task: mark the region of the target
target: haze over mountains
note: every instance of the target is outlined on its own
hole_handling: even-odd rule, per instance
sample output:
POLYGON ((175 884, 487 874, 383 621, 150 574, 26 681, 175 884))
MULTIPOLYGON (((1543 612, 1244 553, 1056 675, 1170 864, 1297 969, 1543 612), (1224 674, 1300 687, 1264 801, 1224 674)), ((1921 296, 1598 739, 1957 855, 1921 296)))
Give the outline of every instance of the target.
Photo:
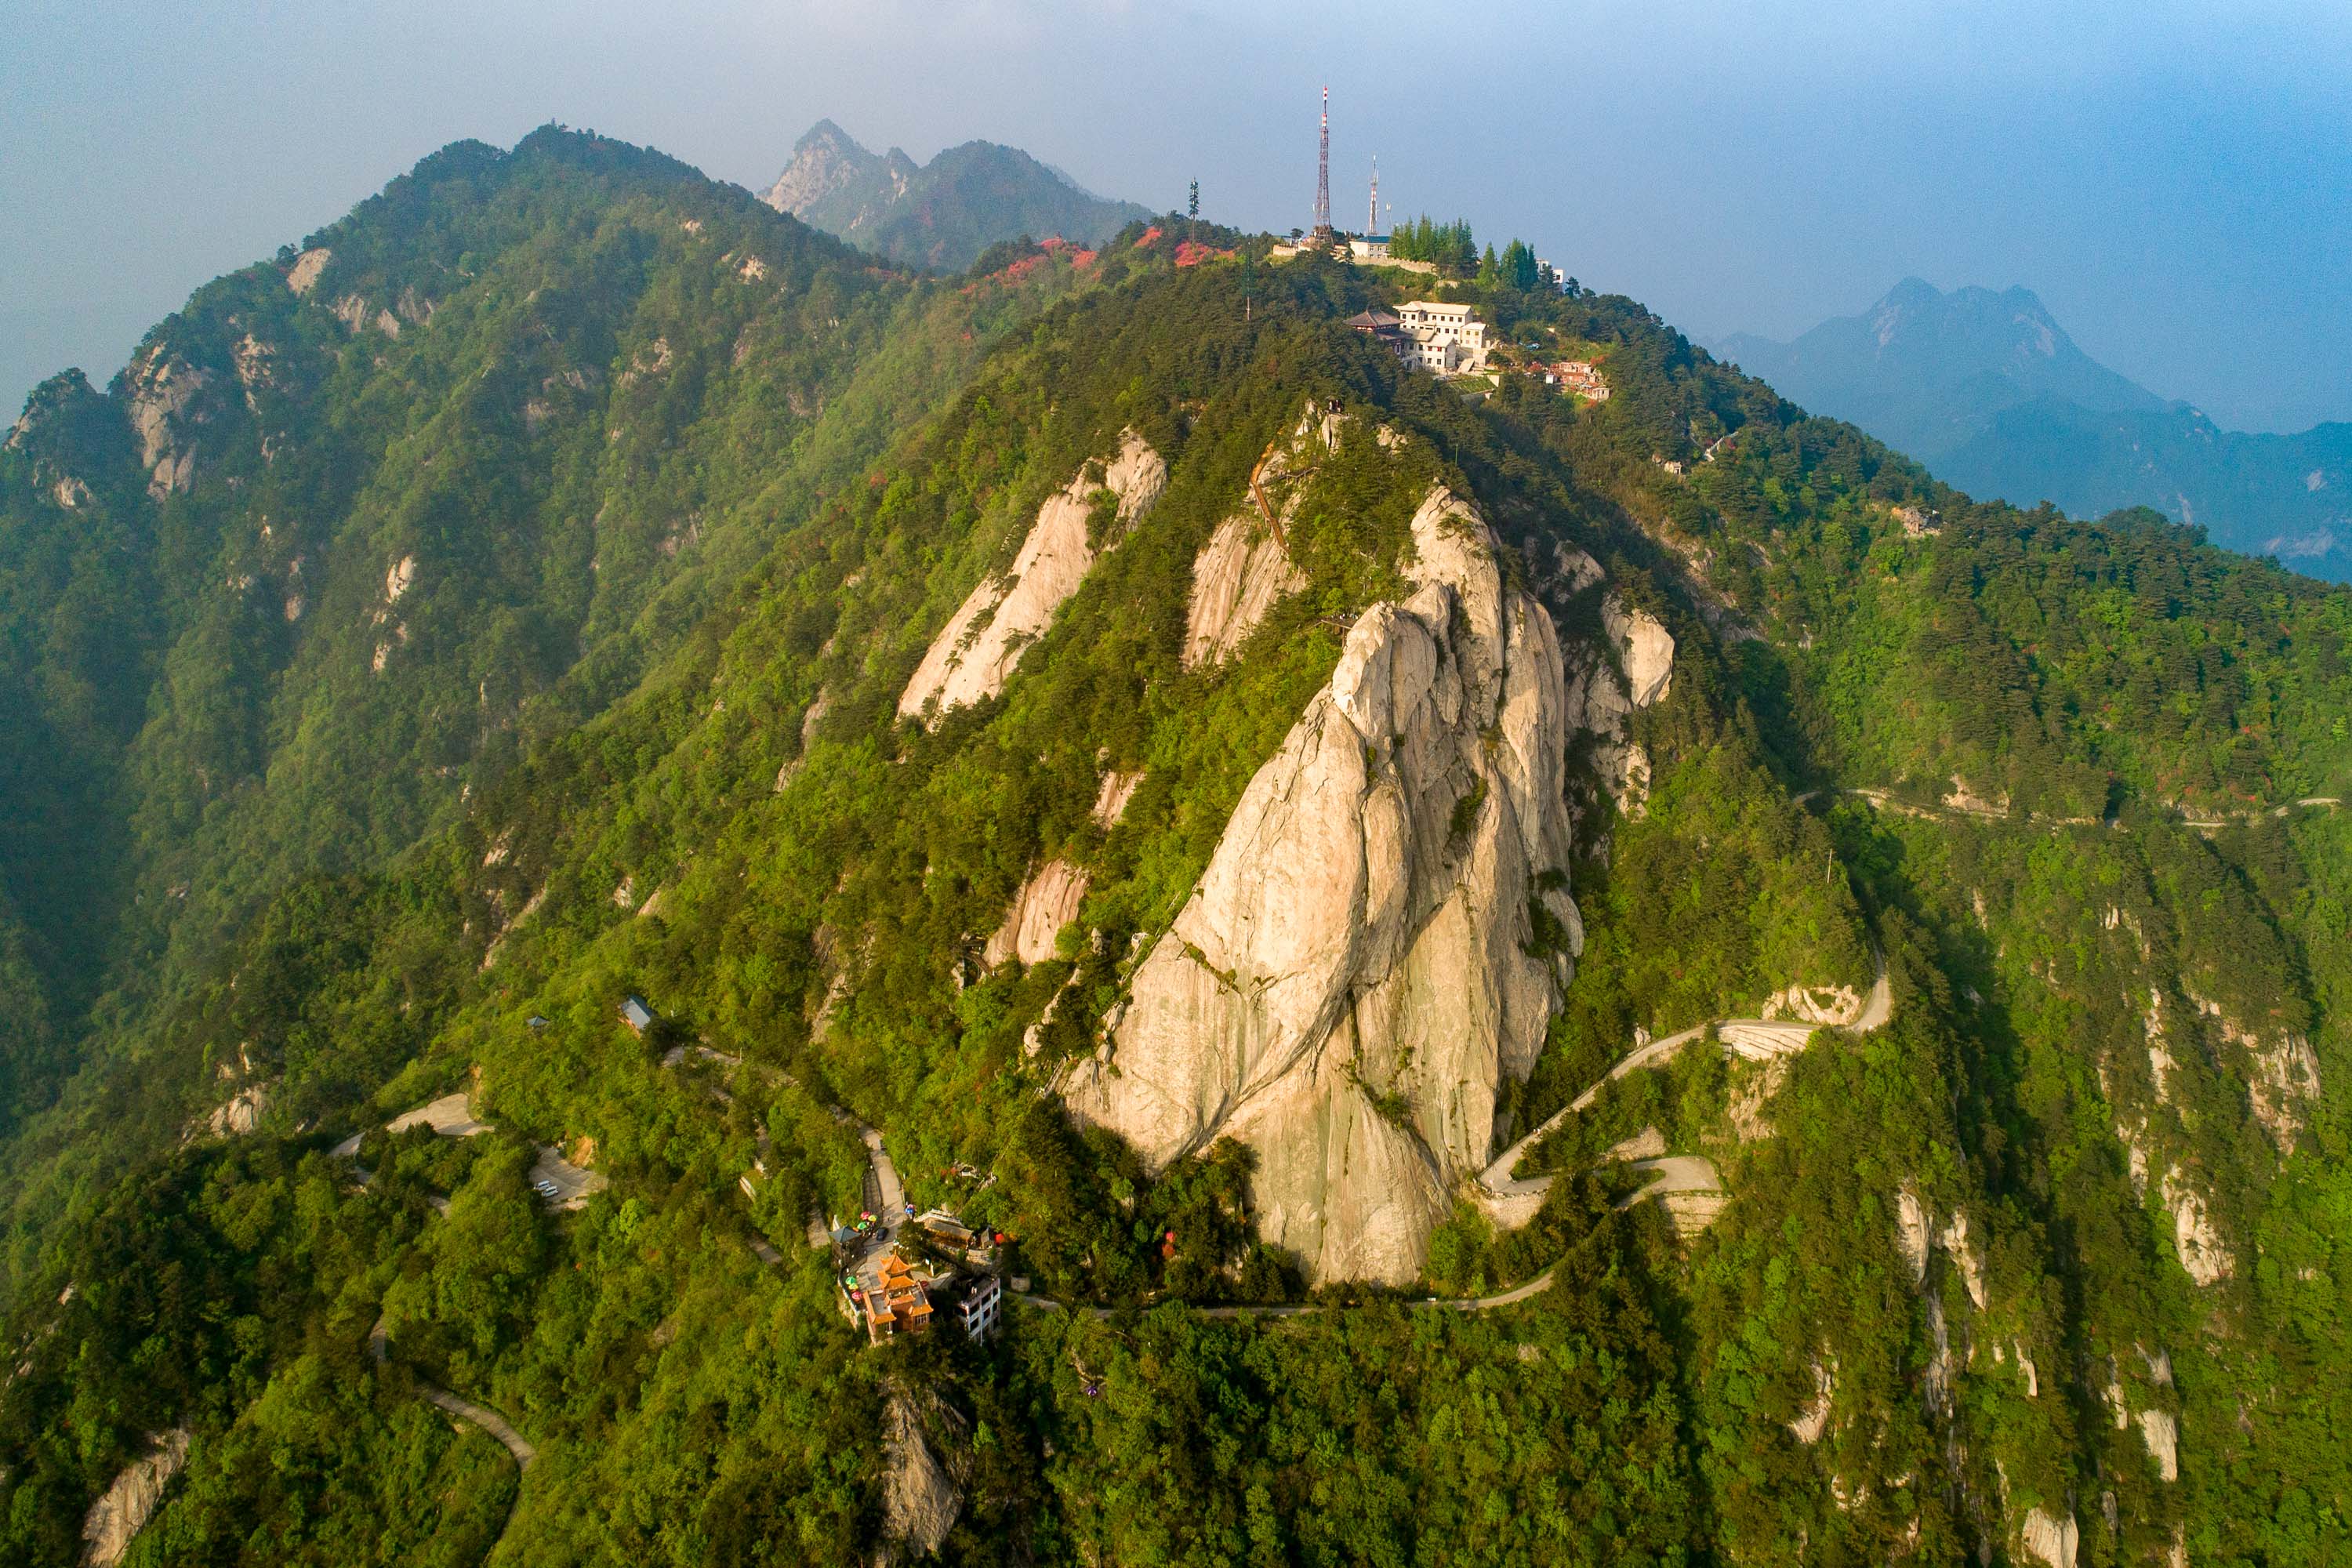
MULTIPOLYGON (((1097 247, 1009 246, 950 280, 887 264, 670 156, 551 126, 508 148, 454 142, 341 216, 196 289, 109 379, 51 376, 0 445, 0 1563, 704 1568, 706 1564, 1691 1563, 2304 1563, 2352 1533, 2352 1281, 2351 592, 2232 554, 2146 513, 2090 523, 1969 498, 1886 446, 1714 361, 1633 299, 1370 266, 1219 226, 1127 224, 1097 247), (1365 319, 1435 293, 1494 332, 1486 366, 1444 376, 1365 319)), ((998 200, 855 198, 861 163, 830 137, 787 198, 911 216, 924 251, 1049 225, 998 200)), ((2122 396, 2052 331, 2008 374, 2076 396, 2122 396)))
POLYGON ((1830 320, 1789 343, 1738 333, 1710 346, 1812 412, 1850 420, 1927 465, 1940 479, 1972 494, 2029 506, 2046 500, 2082 518, 2141 505, 2204 528, 2216 543, 2251 554, 2273 554, 2298 570, 2337 580, 2352 577, 2352 425, 2327 423, 2292 436, 2228 432, 2187 403, 2166 399, 2093 360, 2075 344, 2031 289, 1964 288, 1945 293, 1915 277, 1901 281, 1864 314, 1830 320))
POLYGON ((865 148, 830 120, 821 120, 795 145, 790 163, 762 197, 770 205, 900 265, 954 272, 971 265, 990 244, 1027 235, 1039 239, 1055 236, 1084 246, 1098 243, 1128 223, 1151 215, 1137 204, 1097 197, 1019 149, 977 140, 947 149, 919 166, 897 146, 879 155, 865 148))

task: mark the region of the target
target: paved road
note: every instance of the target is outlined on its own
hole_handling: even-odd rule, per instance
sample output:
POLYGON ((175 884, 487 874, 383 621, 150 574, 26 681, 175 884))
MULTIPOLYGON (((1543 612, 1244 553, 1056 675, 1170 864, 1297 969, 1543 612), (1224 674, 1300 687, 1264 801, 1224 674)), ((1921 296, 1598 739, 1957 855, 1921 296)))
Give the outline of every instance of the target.
POLYGON ((863 1288, 872 1292, 880 1290, 880 1271, 908 1216, 902 1184, 894 1163, 884 1146, 882 1134, 876 1129, 860 1125, 859 1133, 870 1154, 865 1186, 868 1210, 876 1215, 877 1224, 854 1269, 863 1288))
MULTIPOLYGON (((536 1448, 497 1412, 445 1390, 412 1372, 421 1392, 432 1404, 476 1426, 505 1447, 517 1461, 519 1469, 527 1469, 536 1458, 536 1448)), ((381 1365, 388 1361, 387 1331, 381 1316, 369 1334, 368 1348, 373 1358, 381 1365)))
POLYGON ((1635 1172, 1654 1173, 1654 1179, 1617 1203, 1618 1208, 1627 1208, 1651 1196, 1675 1193, 1724 1191, 1721 1179, 1712 1162, 1702 1156, 1671 1155, 1631 1162, 1626 1168, 1635 1172))
MULTIPOLYGON (((538 1157, 529 1175, 537 1192, 537 1184, 544 1183, 555 1189, 551 1194, 541 1191, 541 1200, 556 1209, 575 1210, 584 1207, 590 1196, 609 1185, 608 1177, 570 1163, 553 1146, 538 1145, 538 1157)), ((384 1127, 394 1134, 418 1125, 430 1126, 440 1137, 468 1138, 494 1131, 494 1124, 477 1120, 471 1113, 468 1094, 461 1089, 394 1118, 384 1127)), ((353 1134, 329 1151, 334 1157, 355 1158, 364 1135, 353 1134)), ((441 1211, 446 1213, 447 1199, 436 1196, 429 1200, 441 1211)), ((373 1178, 363 1171, 360 1175, 363 1184, 373 1178)))
MULTIPOLYGON (((1495 1198, 1524 1200, 1533 1194, 1538 1202, 1549 1177, 1514 1178, 1513 1170, 1528 1150, 1574 1115, 1590 1108, 1609 1083, 1664 1061, 1691 1042, 1702 1037, 1710 1025, 1700 1025, 1643 1045, 1616 1063, 1605 1076, 1500 1154, 1479 1177, 1479 1185, 1495 1198)), ((1801 1051, 1818 1026, 1775 1020, 1740 1018, 1716 1021, 1714 1026, 1732 1049, 1753 1059, 1801 1051)), ((1852 1033, 1868 1033, 1884 1026, 1892 1014, 1891 988, 1883 955, 1877 958, 1875 976, 1855 1021, 1843 1027, 1852 1033)))
MULTIPOLYGON (((1947 804, 1932 805, 1895 799, 1885 789, 1859 786, 1839 789, 1834 792, 1864 799, 1882 810, 1922 819, 1958 817, 1998 822, 2013 820, 2010 812, 1947 804)), ((2339 796, 2304 797, 2266 810, 2257 809, 2215 817, 2198 817, 2184 807, 2171 805, 2182 826, 2202 831, 2246 824, 2264 816, 2282 820, 2294 809, 2338 809, 2345 804, 2339 796)), ((2015 817, 2030 825, 2050 826, 2104 826, 2120 831, 2124 825, 2117 819, 2084 816, 2058 816, 2029 812, 2015 817)), ((1801 805, 1824 793, 1817 787, 1791 796, 1791 803, 1801 805)))
POLYGON ((420 1389, 430 1402, 451 1414, 474 1425, 502 1444, 515 1458, 520 1468, 526 1468, 535 1460, 536 1449, 496 1412, 419 1379, 420 1389))

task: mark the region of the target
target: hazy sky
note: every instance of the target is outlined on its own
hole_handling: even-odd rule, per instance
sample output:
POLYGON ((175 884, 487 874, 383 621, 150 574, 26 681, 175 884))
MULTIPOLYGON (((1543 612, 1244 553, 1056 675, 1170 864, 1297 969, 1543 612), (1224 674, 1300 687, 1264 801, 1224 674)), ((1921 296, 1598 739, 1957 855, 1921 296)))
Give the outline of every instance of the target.
POLYGON ((1395 212, 1468 216, 1483 237, 1522 236, 1589 284, 1633 295, 1697 338, 1744 329, 1780 337, 1866 306, 1897 279, 2034 288, 2090 354, 2237 427, 2287 428, 2352 416, 2352 6, 2336 0, 2193 5, 2165 0, 1685 4, 1673 0, 1486 1, 1447 24, 1438 7, 1181 1, 647 0, 643 4, 312 0, 300 4, 11 0, 0 51, 0 389, 11 410, 38 374, 77 362, 102 382, 150 324, 204 280, 325 225, 436 146, 467 136, 507 144, 550 119, 657 146, 723 179, 764 184, 810 121, 828 116, 876 149, 897 143, 919 159, 974 136, 1019 144, 1102 192, 1171 207, 1197 176, 1207 217, 1285 230, 1309 216, 1318 88, 1331 85, 1336 216, 1358 224, 1372 153, 1395 212))

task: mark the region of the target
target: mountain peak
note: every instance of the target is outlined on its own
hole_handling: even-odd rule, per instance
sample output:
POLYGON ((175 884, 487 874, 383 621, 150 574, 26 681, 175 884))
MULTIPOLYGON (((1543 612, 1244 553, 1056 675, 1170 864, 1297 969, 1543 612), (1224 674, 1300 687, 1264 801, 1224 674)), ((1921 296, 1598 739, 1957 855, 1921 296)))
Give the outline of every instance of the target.
POLYGON ((864 154, 867 152, 856 139, 829 119, 820 119, 794 143, 793 152, 796 155, 813 147, 824 146, 843 153, 864 154))
POLYGON ((2018 285, 1998 290, 1972 284, 1946 291, 1916 276, 1903 278, 1863 314, 1828 321, 1785 345, 1744 336, 1723 341, 1745 369, 1770 382, 1783 395, 1819 412, 1855 419, 1874 434, 1930 463, 1968 440, 1999 410, 2053 397, 2100 411, 2158 412, 2165 400, 2090 358, 2072 341, 2033 290, 2018 285))
POLYGON ((829 120, 821 120, 795 143, 791 162, 761 198, 772 206, 898 264, 953 271, 967 266, 992 244, 1023 235, 1057 235, 1081 244, 1098 243, 1132 220, 1150 216, 1139 205, 1097 197, 1023 150, 978 140, 944 150, 923 165, 895 145, 879 155, 866 149, 829 120))
POLYGON ((1896 307, 1916 309, 1935 308, 1943 302, 1944 295, 1936 286, 1916 276, 1907 276, 1893 286, 1879 302, 1879 308, 1896 307))

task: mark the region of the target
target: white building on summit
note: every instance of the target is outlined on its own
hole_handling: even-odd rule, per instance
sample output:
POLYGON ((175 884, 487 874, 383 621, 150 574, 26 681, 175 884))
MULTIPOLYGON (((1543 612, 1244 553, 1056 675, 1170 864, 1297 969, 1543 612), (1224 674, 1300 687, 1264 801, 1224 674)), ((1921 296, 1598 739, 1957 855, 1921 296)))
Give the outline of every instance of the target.
POLYGON ((1399 328, 1408 342, 1407 361, 1442 374, 1484 370, 1487 355, 1486 329, 1469 305, 1423 300, 1402 303, 1397 310, 1399 328))
POLYGON ((1469 305, 1423 300, 1401 304, 1394 314, 1382 310, 1369 310, 1349 319, 1349 325, 1387 344, 1407 363, 1445 376, 1484 371, 1487 359, 1486 329, 1469 305))

